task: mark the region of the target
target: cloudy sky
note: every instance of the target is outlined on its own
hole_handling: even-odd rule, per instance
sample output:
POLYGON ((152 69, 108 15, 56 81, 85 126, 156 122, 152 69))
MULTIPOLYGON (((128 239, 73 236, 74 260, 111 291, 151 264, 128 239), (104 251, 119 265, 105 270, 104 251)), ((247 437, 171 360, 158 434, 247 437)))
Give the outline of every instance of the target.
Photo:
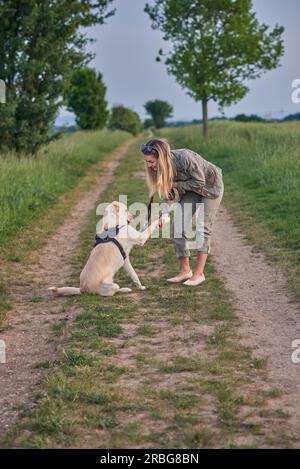
MULTIPOLYGON (((201 103, 194 101, 176 82, 174 77, 167 74, 164 62, 156 63, 155 58, 160 47, 166 50, 166 44, 160 32, 152 30, 149 17, 143 10, 146 0, 115 0, 113 4, 116 8, 116 14, 108 20, 106 25, 87 29, 88 36, 96 39, 96 43, 89 45, 89 50, 96 54, 95 58, 90 65, 102 73, 104 81, 107 87, 107 99, 110 107, 116 104, 122 104, 136 111, 143 119, 146 117, 143 105, 147 100, 158 99, 166 100, 172 104, 174 108, 173 120, 190 120, 196 118, 201 118, 201 103)), ((258 20, 274 27, 275 23, 285 26, 284 38, 285 46, 285 53, 281 60, 281 67, 265 74, 259 79, 249 82, 250 91, 246 97, 237 104, 225 109, 225 115, 231 117, 239 113, 255 113, 265 117, 281 117, 290 113, 300 112, 300 104, 294 104, 291 99, 292 88, 291 84, 294 79, 300 78, 300 63, 299 42, 300 32, 299 24, 300 14, 300 0, 253 0, 253 8, 257 15, 258 20)), ((69 112, 62 109, 58 120, 59 124, 73 120, 69 112)), ((218 107, 212 100, 209 104, 209 116, 219 115, 218 107)), ((153 5, 153 0, 147 2, 153 5)))

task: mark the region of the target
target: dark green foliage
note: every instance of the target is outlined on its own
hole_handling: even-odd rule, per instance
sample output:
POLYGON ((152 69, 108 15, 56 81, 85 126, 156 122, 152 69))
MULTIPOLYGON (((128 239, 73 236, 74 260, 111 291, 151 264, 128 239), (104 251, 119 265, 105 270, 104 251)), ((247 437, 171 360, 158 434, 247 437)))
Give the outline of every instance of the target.
POLYGON ((147 118, 146 120, 145 118, 144 124, 144 128, 147 129, 153 127, 154 127, 154 123, 153 119, 147 118))
POLYGON ((294 114, 290 114, 286 116, 283 120, 286 121, 299 121, 300 119, 300 113, 296 113, 294 114))
POLYGON ((107 107, 107 103, 105 99, 106 88, 103 82, 101 73, 98 73, 93 69, 86 68, 75 71, 71 77, 69 89, 66 90, 66 97, 68 105, 68 110, 73 111, 76 115, 76 122, 81 129, 92 129, 103 128, 106 123, 108 115, 107 107))
POLYGON ((63 103, 62 96, 71 74, 74 70, 85 65, 94 56, 85 52, 85 47, 89 40, 85 35, 82 29, 90 26, 104 23, 105 19, 112 15, 115 11, 108 11, 108 7, 112 0, 96 0, 92 2, 88 0, 53 0, 49 2, 42 0, 0 0, 0 16, 1 20, 0 37, 0 76, 6 85, 6 104, 0 104, 0 144, 2 148, 11 149, 27 152, 36 152, 40 145, 46 143, 53 138, 52 127, 56 117, 59 106, 63 103))
POLYGON ((130 133, 135 136, 143 130, 143 126, 137 113, 121 105, 112 108, 108 126, 112 130, 121 130, 126 131, 130 133))
POLYGON ((262 118, 254 114, 248 115, 243 114, 239 114, 235 116, 234 120, 241 122, 265 122, 265 119, 262 118))
POLYGON ((171 117, 173 112, 173 108, 168 102, 159 100, 155 100, 153 101, 148 101, 144 106, 147 113, 151 116, 152 120, 153 121, 156 128, 161 128, 165 126, 165 122, 166 118, 171 117))

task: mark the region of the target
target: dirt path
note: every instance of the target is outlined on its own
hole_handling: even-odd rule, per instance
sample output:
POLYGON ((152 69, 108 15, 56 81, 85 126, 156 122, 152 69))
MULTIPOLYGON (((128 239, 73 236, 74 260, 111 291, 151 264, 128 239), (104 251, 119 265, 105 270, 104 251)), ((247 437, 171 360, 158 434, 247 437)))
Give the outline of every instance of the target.
POLYGON ((215 223, 212 253, 215 266, 226 287, 234 294, 237 313, 241 322, 241 332, 243 343, 252 348, 256 356, 268 358, 267 367, 270 377, 282 392, 281 404, 290 413, 294 434, 299 441, 300 437, 300 408, 299 404, 300 390, 300 364, 293 364, 291 358, 292 350, 292 341, 300 338, 300 308, 298 303, 294 301, 288 290, 284 275, 269 265, 263 255, 253 252, 252 248, 245 241, 243 235, 236 227, 226 209, 222 206, 215 223))
POLYGON ((55 360, 57 348, 62 338, 49 340, 53 326, 69 324, 76 313, 76 307, 65 309, 66 298, 59 302, 53 302, 46 288, 52 285, 68 284, 72 270, 71 258, 76 248, 81 227, 90 211, 94 206, 98 198, 113 181, 115 171, 121 159, 127 152, 133 140, 129 140, 99 163, 94 166, 94 170, 101 169, 105 172, 97 178, 95 186, 88 192, 84 192, 82 198, 72 209, 64 223, 49 240, 46 246, 38 252, 32 253, 39 260, 29 267, 19 264, 16 270, 14 287, 10 294, 14 306, 8 315, 8 328, 2 333, 0 338, 5 340, 7 364, 0 365, 0 435, 6 433, 14 422, 22 405, 27 407, 33 404, 33 393, 39 380, 44 376, 47 371, 41 368, 34 368, 34 364, 55 360))
MULTIPOLYGON (((15 421, 21 404, 31 407, 34 403, 32 396, 37 389, 37 383, 48 371, 33 366, 38 362, 53 361, 56 357, 57 349, 63 338, 49 340, 53 325, 70 323, 78 311, 75 306, 66 308, 67 299, 62 299, 59 303, 51 301, 46 289, 49 285, 68 283, 72 273, 72 265, 70 261, 75 250, 81 227, 100 194, 111 184, 116 169, 122 156, 126 154, 131 142, 126 142, 122 147, 113 153, 108 162, 99 164, 105 171, 91 191, 84 194, 80 202, 75 205, 66 221, 50 239, 48 243, 38 254, 38 262, 30 266, 30 271, 23 265, 16 274, 16 281, 12 296, 14 304, 9 316, 9 329, 1 335, 7 346, 7 364, 0 367, 1 394, 0 399, 0 435, 4 434, 15 421)), ((268 264, 263 255, 252 252, 252 248, 245 242, 243 235, 235 226, 226 209, 222 206, 215 224, 212 252, 212 259, 222 280, 235 297, 235 305, 241 324, 240 331, 243 343, 249 346, 257 357, 268 358, 268 376, 282 392, 280 406, 292 416, 289 420, 296 441, 300 436, 300 409, 298 403, 300 391, 300 366, 291 362, 291 342, 300 337, 299 305, 294 302, 288 290, 283 275, 268 264)), ((186 356, 202 352, 202 343, 198 339, 192 344, 190 340, 191 333, 203 334, 201 327, 195 331, 195 323, 172 325, 172 336, 167 340, 170 334, 170 319, 166 314, 162 317, 154 311, 143 311, 142 296, 138 293, 130 296, 139 313, 139 323, 123 324, 123 335, 110 341, 121 352, 110 358, 110 363, 125 366, 130 372, 119 379, 118 384, 133 395, 145 381, 154 382, 158 390, 181 388, 190 373, 156 374, 159 364, 168 364, 174 353, 186 356), (146 337, 138 333, 138 329, 144 322, 156 332, 146 337), (136 355, 146 354, 144 375, 136 365, 136 355), (147 353, 152 357, 147 362, 147 353), (178 340, 173 343, 175 335, 178 340)), ((203 423, 213 428, 217 425, 213 404, 209 401, 201 417, 203 423)), ((120 420, 124 424, 146 417, 140 412, 134 413, 120 413, 120 420)), ((86 447, 92 447, 100 432, 86 433, 86 447)), ((149 272, 149 277, 166 276, 161 270, 149 272)), ((157 421, 152 429, 154 433, 157 429, 157 421)))

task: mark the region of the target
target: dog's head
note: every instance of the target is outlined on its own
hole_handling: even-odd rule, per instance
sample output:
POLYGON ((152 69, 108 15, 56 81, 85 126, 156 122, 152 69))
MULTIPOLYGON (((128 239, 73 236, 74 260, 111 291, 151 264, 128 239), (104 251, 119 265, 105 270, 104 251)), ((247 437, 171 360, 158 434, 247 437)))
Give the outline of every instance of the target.
POLYGON ((113 227, 125 225, 133 220, 134 217, 132 213, 128 211, 127 206, 121 202, 114 201, 107 206, 104 212, 103 221, 103 228, 106 230, 113 227))

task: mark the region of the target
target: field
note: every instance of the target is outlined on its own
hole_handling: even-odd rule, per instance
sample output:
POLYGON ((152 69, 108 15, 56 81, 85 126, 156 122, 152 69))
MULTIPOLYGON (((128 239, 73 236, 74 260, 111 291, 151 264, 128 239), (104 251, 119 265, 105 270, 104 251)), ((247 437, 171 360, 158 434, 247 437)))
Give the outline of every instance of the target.
POLYGON ((10 239, 16 236, 48 209, 57 199, 63 193, 73 188, 89 166, 98 161, 108 152, 130 137, 124 132, 95 131, 78 132, 72 135, 67 134, 40 151, 36 157, 18 156, 12 153, 0 154, 0 246, 4 246, 10 239))
MULTIPOLYGON (((3 279, 2 326, 1 336, 9 343, 10 374, 3 375, 3 391, 2 404, 6 411, 1 419, 1 447, 36 448, 270 448, 299 446, 299 413, 297 397, 299 378, 296 365, 291 364, 291 340, 297 338, 300 277, 299 162, 300 124, 241 124, 230 122, 211 123, 209 140, 204 142, 199 126, 160 130, 155 136, 167 138, 173 148, 191 148, 222 168, 225 186, 223 205, 215 235, 216 250, 209 259, 206 271, 207 282, 197 288, 169 284, 164 280, 176 273, 177 265, 171 239, 152 239, 142 248, 134 249, 131 260, 147 290, 106 298, 95 295, 59 299, 50 297, 46 289, 52 281, 77 286, 80 272, 91 249, 96 223, 95 207, 99 202, 116 200, 120 194, 128 194, 128 204, 147 201, 147 190, 139 145, 148 139, 146 133, 130 141, 128 134, 96 133, 80 133, 56 142, 34 160, 1 157, 0 199, 5 201, 1 214, 1 254, 3 279), (237 230, 233 240, 225 237, 226 229, 237 230), (216 253, 227 250, 227 264, 216 253), (231 243, 243 258, 228 250, 231 243), (70 211, 81 207, 77 219, 70 211), (17 387, 11 377, 19 371, 17 387), (22 358, 16 351, 17 346, 24 349, 22 358), (250 274, 253 291, 246 282, 250 274), (250 312, 247 305, 257 300, 250 312), (65 239, 72 232, 71 244, 65 239), (251 326, 243 320, 251 318, 251 326)), ((116 279, 121 286, 132 286, 126 274, 121 270, 116 279)))

